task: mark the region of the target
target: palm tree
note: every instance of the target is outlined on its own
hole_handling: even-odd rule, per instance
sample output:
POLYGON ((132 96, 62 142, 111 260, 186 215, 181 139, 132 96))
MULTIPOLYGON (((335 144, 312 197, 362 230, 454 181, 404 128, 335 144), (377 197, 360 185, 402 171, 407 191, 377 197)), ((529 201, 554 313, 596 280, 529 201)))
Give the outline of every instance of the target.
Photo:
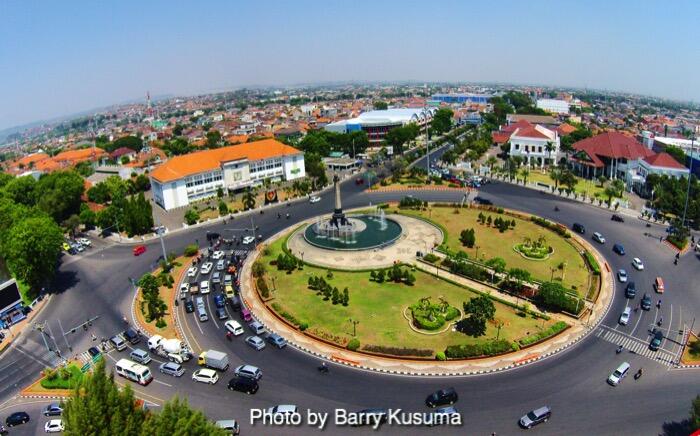
POLYGON ((529 169, 525 168, 524 167, 521 171, 521 176, 522 174, 524 184, 527 184, 527 181, 529 177, 530 173, 529 169))
POLYGON ((555 148, 553 143, 551 141, 547 141, 545 145, 545 148, 548 154, 548 158, 551 162, 551 156, 552 150, 553 152, 555 148))
POLYGON ((248 188, 246 192, 244 194, 242 198, 243 205, 245 210, 252 209, 255 207, 256 201, 254 189, 248 188))
POLYGON ((489 156, 485 163, 489 166, 490 173, 491 172, 493 172, 493 168, 497 162, 497 160, 495 156, 489 156))
POLYGON ((555 185, 554 189, 557 189, 560 181, 561 180, 562 172, 559 168, 555 167, 550 170, 549 176, 555 183, 555 185))

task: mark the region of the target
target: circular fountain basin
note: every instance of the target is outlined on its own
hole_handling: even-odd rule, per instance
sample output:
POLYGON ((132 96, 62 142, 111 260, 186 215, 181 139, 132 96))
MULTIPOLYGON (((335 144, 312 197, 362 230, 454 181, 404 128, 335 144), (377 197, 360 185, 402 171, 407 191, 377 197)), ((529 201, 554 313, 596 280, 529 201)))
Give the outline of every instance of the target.
MULTIPOLYGON (((317 247, 335 250, 363 250, 385 246, 394 242, 401 236, 402 229, 398 222, 388 218, 371 215, 354 215, 347 218, 353 225, 353 232, 343 230, 334 232, 330 230, 317 231, 316 224, 309 225, 304 231, 304 237, 307 242, 317 247)), ((323 222, 320 227, 325 227, 323 222)))

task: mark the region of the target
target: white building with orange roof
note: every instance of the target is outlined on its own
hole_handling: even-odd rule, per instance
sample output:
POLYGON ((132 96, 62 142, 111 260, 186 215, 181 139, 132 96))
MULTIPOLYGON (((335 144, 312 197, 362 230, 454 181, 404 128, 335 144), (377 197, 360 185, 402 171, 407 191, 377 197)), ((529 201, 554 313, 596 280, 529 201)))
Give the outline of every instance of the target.
POLYGON ((197 152, 175 157, 154 169, 150 174, 153 197, 155 202, 166 210, 186 206, 194 201, 216 195, 219 188, 233 192, 262 184, 265 179, 276 181, 297 179, 305 176, 304 157, 302 151, 273 139, 266 139, 258 141, 197 152))

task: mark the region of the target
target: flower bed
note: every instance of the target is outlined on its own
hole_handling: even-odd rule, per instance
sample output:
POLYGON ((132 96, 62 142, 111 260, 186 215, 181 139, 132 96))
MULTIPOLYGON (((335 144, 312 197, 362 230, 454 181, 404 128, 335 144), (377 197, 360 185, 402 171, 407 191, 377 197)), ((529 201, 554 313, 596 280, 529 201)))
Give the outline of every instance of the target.
POLYGON ((534 344, 543 340, 551 337, 568 328, 568 324, 562 321, 560 321, 549 327, 549 328, 537 333, 528 335, 518 340, 519 344, 524 347, 534 344))
POLYGON ((523 244, 517 244, 514 246, 514 250, 519 253, 526 258, 536 260, 543 260, 548 258, 553 252, 553 248, 550 246, 545 247, 541 246, 534 246, 523 244))

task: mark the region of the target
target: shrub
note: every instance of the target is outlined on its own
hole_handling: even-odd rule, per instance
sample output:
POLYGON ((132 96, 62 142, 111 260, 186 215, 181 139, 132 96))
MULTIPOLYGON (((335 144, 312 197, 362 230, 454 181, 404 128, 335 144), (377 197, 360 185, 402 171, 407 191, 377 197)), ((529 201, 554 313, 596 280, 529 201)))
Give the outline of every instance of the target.
POLYGON ((167 324, 165 320, 162 317, 157 319, 155 326, 158 328, 163 328, 167 326, 167 324))
POLYGON ((433 253, 429 253, 423 256, 423 260, 430 263, 433 263, 439 260, 440 258, 434 254, 433 253))
POLYGON ((47 380, 51 381, 55 380, 58 376, 57 372, 55 369, 46 367, 42 372, 43 375, 47 380))
POLYGON ((440 351, 436 353, 436 359, 440 361, 445 361, 447 358, 444 351, 440 351))
POLYGON ((255 261, 252 267, 252 272, 253 276, 258 277, 259 277, 263 276, 266 272, 266 268, 264 264, 260 260, 256 260, 258 261, 255 261))
POLYGON ((566 289, 561 283, 555 282, 544 282, 539 288, 537 295, 535 296, 535 300, 539 303, 555 311, 565 311, 574 314, 578 314, 584 309, 585 305, 581 303, 578 299, 568 294, 566 289))
POLYGON ((452 306, 450 306, 444 316, 446 321, 450 321, 456 318, 460 315, 460 313, 458 309, 452 306))
POLYGON ((200 216, 196 209, 192 208, 187 211, 184 216, 185 222, 189 225, 193 225, 197 223, 200 218, 200 216))
POLYGON ((431 320, 429 318, 414 314, 413 317, 413 322, 415 326, 421 329, 428 330, 436 330, 442 327, 445 323, 444 319, 438 318, 431 320))
POLYGON ((511 342, 502 338, 501 340, 493 340, 483 343, 475 344, 453 345, 448 346, 445 351, 446 357, 453 358, 466 358, 484 356, 488 356, 505 353, 514 349, 511 342))
POLYGON ((545 219, 531 215, 530 220, 536 224, 549 229, 562 236, 565 238, 571 238, 571 236, 567 229, 555 223, 553 223, 545 219))
POLYGON ((269 288, 266 282, 262 276, 261 276, 257 278, 256 284, 258 289, 260 293, 263 298, 269 298, 269 288))
POLYGON ((593 255, 589 252, 585 250, 585 258, 589 265, 593 274, 598 275, 600 275, 601 272, 600 267, 597 261, 593 255))
POLYGON ((358 339, 354 338, 350 340, 347 345, 347 349, 351 351, 356 351, 360 346, 360 342, 358 339))
POLYGON ((377 345, 368 345, 363 347, 363 350, 376 353, 399 356, 412 356, 427 357, 432 356, 433 350, 428 349, 424 349, 401 347, 392 347, 377 345))
POLYGON ((559 321, 548 328, 540 332, 533 334, 528 335, 518 340, 519 344, 523 346, 527 346, 535 343, 550 337, 566 329, 568 326, 565 322, 559 321))
POLYGON ((184 253, 185 256, 190 257, 196 256, 199 250, 196 244, 190 244, 185 248, 184 253))
POLYGON ((306 331, 304 330, 308 329, 309 325, 307 322, 302 322, 299 326, 300 331, 306 331))

